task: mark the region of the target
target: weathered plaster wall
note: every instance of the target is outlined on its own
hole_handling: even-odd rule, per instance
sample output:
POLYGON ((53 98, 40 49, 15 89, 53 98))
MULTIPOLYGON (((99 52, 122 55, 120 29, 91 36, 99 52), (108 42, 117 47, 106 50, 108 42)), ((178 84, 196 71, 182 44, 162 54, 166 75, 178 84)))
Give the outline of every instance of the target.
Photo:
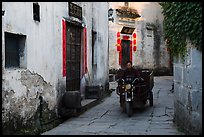
MULTIPOLYGON (((154 69, 161 68, 165 68, 169 69, 169 54, 166 47, 164 40, 163 31, 163 16, 161 12, 162 11, 160 5, 156 2, 129 2, 129 6, 134 8, 138 10, 138 12, 141 17, 136 19, 135 22, 122 23, 118 23, 118 19, 116 15, 116 11, 114 9, 114 22, 109 21, 109 29, 110 27, 109 35, 110 39, 109 44, 110 44, 109 51, 110 52, 109 57, 109 68, 112 69, 116 69, 120 68, 119 61, 119 53, 116 48, 115 44, 117 43, 116 40, 117 40, 116 35, 118 31, 120 32, 123 26, 129 26, 134 27, 136 28, 134 32, 136 32, 137 36, 137 51, 133 53, 132 59, 133 63, 133 65, 144 68, 149 68, 154 69), (148 31, 146 27, 152 28, 152 30, 148 31), (152 35, 150 36, 147 35, 152 35)), ((124 2, 110 2, 110 4, 109 8, 117 9, 120 6, 124 6, 124 2)))
POLYGON ((87 54, 88 72, 83 76, 81 85, 86 85, 84 84, 87 80, 87 85, 93 86, 94 85, 100 85, 105 86, 105 85, 108 81, 108 71, 109 73, 108 67, 109 63, 108 62, 108 6, 108 2, 77 2, 77 4, 81 5, 83 9, 84 22, 86 26, 87 30, 87 54), (92 55, 92 30, 96 32, 96 38, 94 46, 94 54, 92 55), (92 64, 92 56, 95 56, 94 57, 94 64, 92 64), (100 12, 100 17, 99 15, 100 12))
POLYGON ((108 67, 109 63, 108 56, 109 55, 108 48, 108 2, 94 2, 93 7, 93 14, 94 24, 92 25, 95 25, 94 28, 97 33, 96 36, 97 34, 95 45, 95 54, 97 64, 96 65, 97 70, 96 71, 96 75, 94 78, 93 84, 95 85, 99 85, 106 86, 104 85, 108 83, 108 74, 109 70, 108 67))
MULTIPOLYGON (((82 77, 80 83, 80 90, 82 98, 83 100, 85 97, 85 89, 86 85, 89 85, 91 83, 92 77, 91 78, 92 74, 92 68, 90 68, 90 56, 92 55, 91 48, 92 41, 91 36, 92 32, 91 34, 92 22, 92 4, 89 2, 73 2, 76 4, 82 7, 82 22, 84 26, 85 28, 86 26, 87 38, 87 64, 88 72, 84 74, 82 74, 82 77)), ((84 60, 84 55, 82 52, 81 60, 84 60)), ((81 65, 82 66, 83 62, 81 65)), ((82 70, 81 71, 82 73, 82 70)))
POLYGON ((28 70, 16 70, 14 71, 6 71, 6 75, 4 80, 2 80, 3 87, 1 88, 3 89, 2 96, 2 123, 6 125, 4 125, 5 131, 10 130, 14 131, 15 129, 19 130, 19 126, 26 128, 27 126, 31 126, 35 131, 34 132, 38 133, 38 128, 40 128, 40 120, 41 116, 39 116, 40 112, 47 114, 47 118, 42 120, 45 122, 53 118, 51 112, 51 111, 55 111, 56 103, 55 92, 53 86, 45 81, 44 81, 43 77, 36 73, 33 73, 28 70), (39 106, 44 107, 46 107, 40 105, 41 102, 40 97, 42 97, 43 101, 47 103, 46 109, 48 109, 47 113, 43 111, 39 110, 39 106))
POLYGON ((181 59, 177 60, 175 58, 174 65, 174 106, 175 110, 174 111, 175 115, 174 116, 175 122, 189 134, 202 134, 202 53, 196 49, 196 48, 189 44, 188 47, 187 51, 187 55, 185 58, 185 62, 183 63, 182 64, 181 59))
MULTIPOLYGON (((13 129, 17 128, 17 124, 21 119, 24 126, 29 125, 36 124, 35 122, 39 121, 39 118, 35 117, 38 108, 40 104, 39 96, 41 96, 44 102, 47 104, 48 114, 52 111, 57 112, 57 104, 59 99, 65 90, 61 90, 65 88, 65 80, 62 76, 62 41, 61 24, 62 17, 67 17, 67 3, 49 3, 39 2, 40 8, 40 23, 33 20, 33 2, 16 2, 8 3, 4 2, 5 15, 3 16, 2 29, 2 52, 2 69, 3 75, 2 82, 3 88, 2 95, 2 106, 4 110, 2 114, 3 118, 3 123, 10 122, 11 126, 11 118, 15 124, 16 122, 16 127, 13 129), (21 34, 26 35, 25 51, 26 55, 25 68, 13 68, 5 69, 5 45, 4 32, 8 32, 16 34, 21 34)), ((45 120, 49 120, 50 118, 45 120)))
MULTIPOLYGON (((68 18, 68 2, 38 2, 40 6, 40 22, 33 21, 33 2, 13 2, 11 3, 3 2, 3 7, 5 10, 5 14, 2 18, 2 87, 2 113, 4 128, 11 131, 20 128, 20 124, 25 127, 33 126, 33 131, 41 128, 41 124, 45 123, 57 116, 58 105, 60 100, 66 89, 66 78, 62 76, 62 18, 68 18), (26 35, 25 51, 26 55, 25 68, 5 68, 5 43, 4 32, 8 32, 16 34, 21 34, 26 35)), ((83 21, 87 28, 87 51, 88 73, 81 77, 81 92, 84 92, 86 85, 100 84, 105 85, 108 80, 108 23, 107 13, 108 9, 108 3, 74 2, 82 7, 83 21), (93 72, 92 65, 92 26, 94 26, 97 32, 96 49, 97 60, 96 61, 97 66, 94 74, 93 72), (97 12, 93 17, 93 10, 100 13, 104 17, 97 16, 97 12), (100 8, 93 9, 94 6, 99 6, 100 8), (96 18, 94 23, 92 21, 92 17, 96 18)))

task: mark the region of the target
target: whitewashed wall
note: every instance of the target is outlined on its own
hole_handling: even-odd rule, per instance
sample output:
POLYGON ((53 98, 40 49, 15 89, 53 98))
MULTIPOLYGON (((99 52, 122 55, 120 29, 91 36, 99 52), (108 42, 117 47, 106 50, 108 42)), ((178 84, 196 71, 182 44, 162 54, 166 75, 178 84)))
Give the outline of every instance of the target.
POLYGON ((144 68, 152 68, 150 69, 159 68, 163 68, 161 67, 169 68, 169 54, 165 45, 163 33, 163 16, 161 12, 162 11, 160 5, 156 2, 129 2, 129 6, 134 8, 138 10, 138 12, 141 17, 136 19, 135 23, 119 24, 115 9, 117 9, 120 6, 124 6, 124 2, 110 2, 110 4, 109 8, 110 8, 114 9, 114 22, 109 21, 109 29, 110 27, 109 35, 110 39, 109 44, 110 44, 109 51, 110 52, 109 57, 109 68, 112 69, 116 69, 120 68, 118 59, 119 57, 119 53, 116 49, 116 35, 118 31, 120 32, 123 26, 128 25, 136 28, 134 32, 136 32, 137 36, 137 51, 133 53, 132 60, 133 58, 133 65, 138 66, 144 68), (147 24, 151 24, 156 27, 156 32, 152 31, 152 37, 147 37, 147 30, 146 28, 147 24), (154 36, 157 35, 156 37, 154 36))
MULTIPOLYGON (((3 89, 5 90, 3 94, 7 94, 12 93, 12 96, 6 96, 7 103, 3 101, 3 105, 9 105, 10 106, 7 111, 14 111, 13 113, 23 114, 22 112, 30 113, 30 116, 36 110, 39 103, 38 97, 41 95, 48 104, 50 110, 54 109, 56 106, 57 100, 56 98, 59 86, 58 84, 65 85, 65 80, 62 76, 62 25, 61 21, 63 16, 67 17, 67 7, 66 3, 49 3, 39 2, 40 8, 40 23, 33 20, 33 2, 12 2, 10 3, 4 3, 5 13, 3 17, 2 28, 2 33, 7 32, 26 35, 26 42, 25 46, 26 54, 26 68, 14 69, 5 69, 4 65, 5 61, 3 60, 3 89), (24 107, 21 107, 22 104, 18 102, 24 98, 26 98, 24 107), (29 103, 34 103, 33 109, 31 112, 29 103), (39 83, 36 79, 41 79, 46 83, 39 83), (28 101, 31 95, 33 95, 33 100, 28 101), (28 76, 22 80, 24 73, 28 76), (49 86, 49 89, 46 93, 47 86, 49 86), (22 81, 27 82, 25 86, 22 81), (19 107, 19 110, 14 107, 19 107), (12 98, 15 100, 10 100, 12 98), (15 106, 12 104, 15 103, 15 106)), ((3 44, 3 49, 5 49, 5 40, 3 34, 2 38, 3 44)), ((2 56, 5 60, 5 50, 2 51, 2 56)))
POLYGON ((109 62, 108 57, 109 53, 108 50, 108 2, 93 2, 93 15, 94 19, 93 28, 97 32, 97 36, 95 46, 95 53, 94 57, 96 58, 97 65, 96 63, 96 73, 95 71, 96 76, 94 78, 93 84, 95 85, 99 84, 105 86, 104 84, 107 84, 108 80, 109 62))
POLYGON ((100 85, 104 87, 105 89, 105 86, 108 82, 109 66, 108 68, 109 62, 108 58, 109 60, 108 53, 109 55, 108 48, 108 7, 109 3, 107 2, 76 2, 79 6, 80 4, 82 8, 82 12, 84 19, 84 24, 86 25, 87 31, 87 63, 88 71, 83 77, 81 81, 81 88, 83 96, 84 96, 85 88, 86 84, 88 86, 95 86, 100 85), (97 32, 96 33, 96 41, 94 47, 94 55, 92 55, 92 30, 97 32), (94 56, 94 65, 92 65, 92 56, 94 56))
MULTIPOLYGON (((62 75, 62 18, 68 18, 68 2, 38 2, 40 6, 40 22, 33 21, 33 2, 2 2, 4 11, 5 9, 5 14, 2 18, 2 85, 2 109, 3 107, 2 116, 3 123, 13 120, 22 120, 25 125, 29 119, 37 115, 37 110, 40 104, 40 100, 39 97, 42 96, 44 101, 47 103, 48 109, 57 112, 57 105, 60 97, 62 96, 66 89, 66 79, 62 75), (25 60, 25 68, 10 69, 5 69, 5 43, 4 32, 10 32, 16 34, 21 34, 26 35, 25 54, 26 52, 25 60)), ((89 85, 98 84, 105 85, 108 80, 108 20, 107 16, 108 8, 108 3, 74 2, 82 7, 82 12, 85 24, 87 28, 87 51, 88 73, 81 79, 81 92, 84 92, 86 84, 91 84, 89 85), (92 28, 92 17, 96 18, 93 26, 95 27, 98 35, 96 43, 97 67, 94 75, 92 68, 92 38, 91 34, 92 28), (95 14, 92 14, 93 10, 95 10, 95 14), (97 16, 99 12, 101 16, 97 16), (101 7, 99 8, 92 8, 94 7, 101 7)))

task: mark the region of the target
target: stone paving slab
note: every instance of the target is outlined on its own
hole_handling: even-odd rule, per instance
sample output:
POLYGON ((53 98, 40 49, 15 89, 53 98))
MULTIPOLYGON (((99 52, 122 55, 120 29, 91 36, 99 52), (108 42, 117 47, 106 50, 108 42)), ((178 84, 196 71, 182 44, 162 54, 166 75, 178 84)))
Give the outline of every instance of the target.
MULTIPOLYGON (((179 132, 173 122, 173 95, 170 91, 172 84, 172 77, 154 77, 155 85, 153 89, 154 99, 154 106, 149 108, 148 103, 143 109, 135 109, 133 115, 129 118, 126 113, 122 113, 120 107, 119 100, 119 96, 113 91, 110 96, 100 101, 97 105, 92 107, 77 117, 71 118, 55 128, 42 134, 43 135, 184 135, 184 133, 179 132)), ((111 88, 115 89, 116 83, 112 82, 111 88)))

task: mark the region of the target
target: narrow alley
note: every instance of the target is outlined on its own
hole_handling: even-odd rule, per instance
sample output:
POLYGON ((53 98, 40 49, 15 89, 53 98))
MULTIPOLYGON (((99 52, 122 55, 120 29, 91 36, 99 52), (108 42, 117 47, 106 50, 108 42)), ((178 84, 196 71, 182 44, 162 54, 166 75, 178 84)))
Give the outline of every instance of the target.
POLYGON ((202 3, 196 2, 149 2, 2 2, 2 135, 107 135, 202 135, 202 35, 202 3), (144 106, 138 109, 134 106, 144 106))
MULTIPOLYGON (((154 77, 155 84, 153 89, 154 101, 154 106, 150 108, 148 103, 145 108, 135 109, 132 117, 128 117, 126 113, 122 113, 120 109, 119 101, 119 97, 114 90, 110 96, 105 98, 101 103, 94 107, 88 110, 79 116, 69 119, 55 128, 42 134, 43 135, 185 135, 181 132, 179 130, 173 122, 173 115, 174 111, 173 104, 173 94, 171 91, 172 87, 173 77, 171 76, 164 76, 160 77, 154 77)), ((118 84, 115 82, 110 82, 110 88, 114 89, 118 84)))

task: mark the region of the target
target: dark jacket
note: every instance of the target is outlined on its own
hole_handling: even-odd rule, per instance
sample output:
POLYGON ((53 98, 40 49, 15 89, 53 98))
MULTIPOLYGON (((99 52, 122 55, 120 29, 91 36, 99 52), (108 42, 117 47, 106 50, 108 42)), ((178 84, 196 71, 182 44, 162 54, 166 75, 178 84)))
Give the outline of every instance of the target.
POLYGON ((138 70, 133 68, 129 69, 127 69, 124 71, 123 78, 128 77, 126 76, 131 77, 138 77, 139 79, 140 75, 140 74, 138 70))

